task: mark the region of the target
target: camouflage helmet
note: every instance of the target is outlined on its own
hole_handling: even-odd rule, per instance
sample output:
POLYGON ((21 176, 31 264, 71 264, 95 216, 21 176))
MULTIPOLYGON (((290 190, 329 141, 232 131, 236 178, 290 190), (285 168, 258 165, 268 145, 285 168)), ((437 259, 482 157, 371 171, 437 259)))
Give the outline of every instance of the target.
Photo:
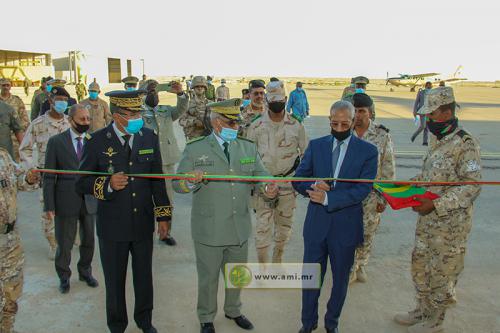
POLYGON ((201 76, 194 76, 192 80, 191 87, 194 88, 198 86, 203 86, 206 90, 208 86, 205 77, 201 76))

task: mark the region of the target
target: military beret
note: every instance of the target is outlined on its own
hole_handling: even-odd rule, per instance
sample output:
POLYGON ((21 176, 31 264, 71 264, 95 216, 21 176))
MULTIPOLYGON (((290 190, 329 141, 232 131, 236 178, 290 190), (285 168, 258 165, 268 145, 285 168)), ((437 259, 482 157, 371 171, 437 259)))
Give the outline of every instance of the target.
POLYGON ((243 89, 242 90, 242 94, 248 94, 250 92, 249 89, 245 88, 243 89))
POLYGON ((249 87, 250 89, 255 88, 264 88, 265 90, 265 82, 262 80, 259 79, 255 80, 251 80, 249 83, 249 87))
POLYGON ((270 82, 274 82, 281 81, 279 79, 275 77, 271 77, 270 80, 270 82))
POLYGON ((143 97, 147 92, 144 90, 138 89, 140 90, 133 90, 131 91, 127 90, 123 90, 111 91, 105 94, 105 96, 109 97, 110 105, 113 109, 120 108, 136 112, 140 111, 143 103, 143 97))
POLYGON ((368 95, 364 93, 355 93, 352 97, 352 99, 354 107, 370 107, 373 105, 373 101, 371 97, 368 95))
POLYGON ((61 87, 57 86, 52 89, 50 93, 53 96, 64 96, 68 98, 70 98, 70 96, 66 89, 63 87, 61 87))

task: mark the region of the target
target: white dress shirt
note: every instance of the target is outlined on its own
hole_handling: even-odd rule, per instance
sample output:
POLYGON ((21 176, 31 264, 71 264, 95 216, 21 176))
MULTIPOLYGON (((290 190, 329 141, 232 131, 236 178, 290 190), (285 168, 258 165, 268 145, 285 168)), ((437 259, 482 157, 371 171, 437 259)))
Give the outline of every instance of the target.
MULTIPOLYGON (((123 136, 128 135, 127 133, 124 133, 119 130, 114 122, 112 126, 122 146, 125 142, 125 139, 123 139, 123 136)), ((129 144, 130 147, 132 150, 133 144, 134 134, 130 135, 129 144)))
MULTIPOLYGON (((347 150, 352 135, 342 141, 344 142, 343 143, 340 148, 340 152, 338 161, 337 162, 336 168, 333 173, 332 178, 337 178, 343 163, 347 150)), ((334 151, 337 146, 339 142, 337 139, 333 138, 334 142, 333 143, 332 152, 334 151)), ((322 205, 327 206, 328 204, 328 197, 325 191, 325 198, 322 205)), ((333 186, 334 188, 336 185, 336 181, 334 181, 333 186)))
POLYGON ((84 140, 86 133, 79 134, 74 131, 73 128, 70 128, 70 134, 73 146, 76 153, 77 153, 77 146, 78 142, 77 138, 81 138, 82 145, 82 149, 85 144, 85 140, 84 140))

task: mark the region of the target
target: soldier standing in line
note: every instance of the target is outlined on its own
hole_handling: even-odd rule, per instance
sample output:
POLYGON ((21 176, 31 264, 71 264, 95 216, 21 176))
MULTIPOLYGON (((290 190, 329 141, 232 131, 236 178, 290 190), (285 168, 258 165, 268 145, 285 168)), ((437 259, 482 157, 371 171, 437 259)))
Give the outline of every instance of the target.
POLYGON ((208 101, 205 95, 205 92, 207 88, 207 84, 206 79, 202 76, 197 76, 192 79, 192 88, 194 92, 190 99, 188 111, 179 118, 179 125, 182 127, 187 141, 191 140, 197 137, 203 136, 207 132, 206 107, 208 101))

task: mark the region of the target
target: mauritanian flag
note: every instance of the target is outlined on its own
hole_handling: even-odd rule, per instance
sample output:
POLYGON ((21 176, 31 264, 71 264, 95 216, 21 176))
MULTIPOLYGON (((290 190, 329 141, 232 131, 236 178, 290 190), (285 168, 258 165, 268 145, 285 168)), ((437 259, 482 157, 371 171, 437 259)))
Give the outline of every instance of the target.
POLYGON ((415 200, 415 198, 427 198, 433 200, 440 197, 436 194, 431 192, 422 187, 417 187, 413 185, 400 185, 381 183, 375 183, 374 187, 385 199, 391 207, 392 209, 397 210, 404 208, 412 207, 421 205, 419 201, 415 200))

